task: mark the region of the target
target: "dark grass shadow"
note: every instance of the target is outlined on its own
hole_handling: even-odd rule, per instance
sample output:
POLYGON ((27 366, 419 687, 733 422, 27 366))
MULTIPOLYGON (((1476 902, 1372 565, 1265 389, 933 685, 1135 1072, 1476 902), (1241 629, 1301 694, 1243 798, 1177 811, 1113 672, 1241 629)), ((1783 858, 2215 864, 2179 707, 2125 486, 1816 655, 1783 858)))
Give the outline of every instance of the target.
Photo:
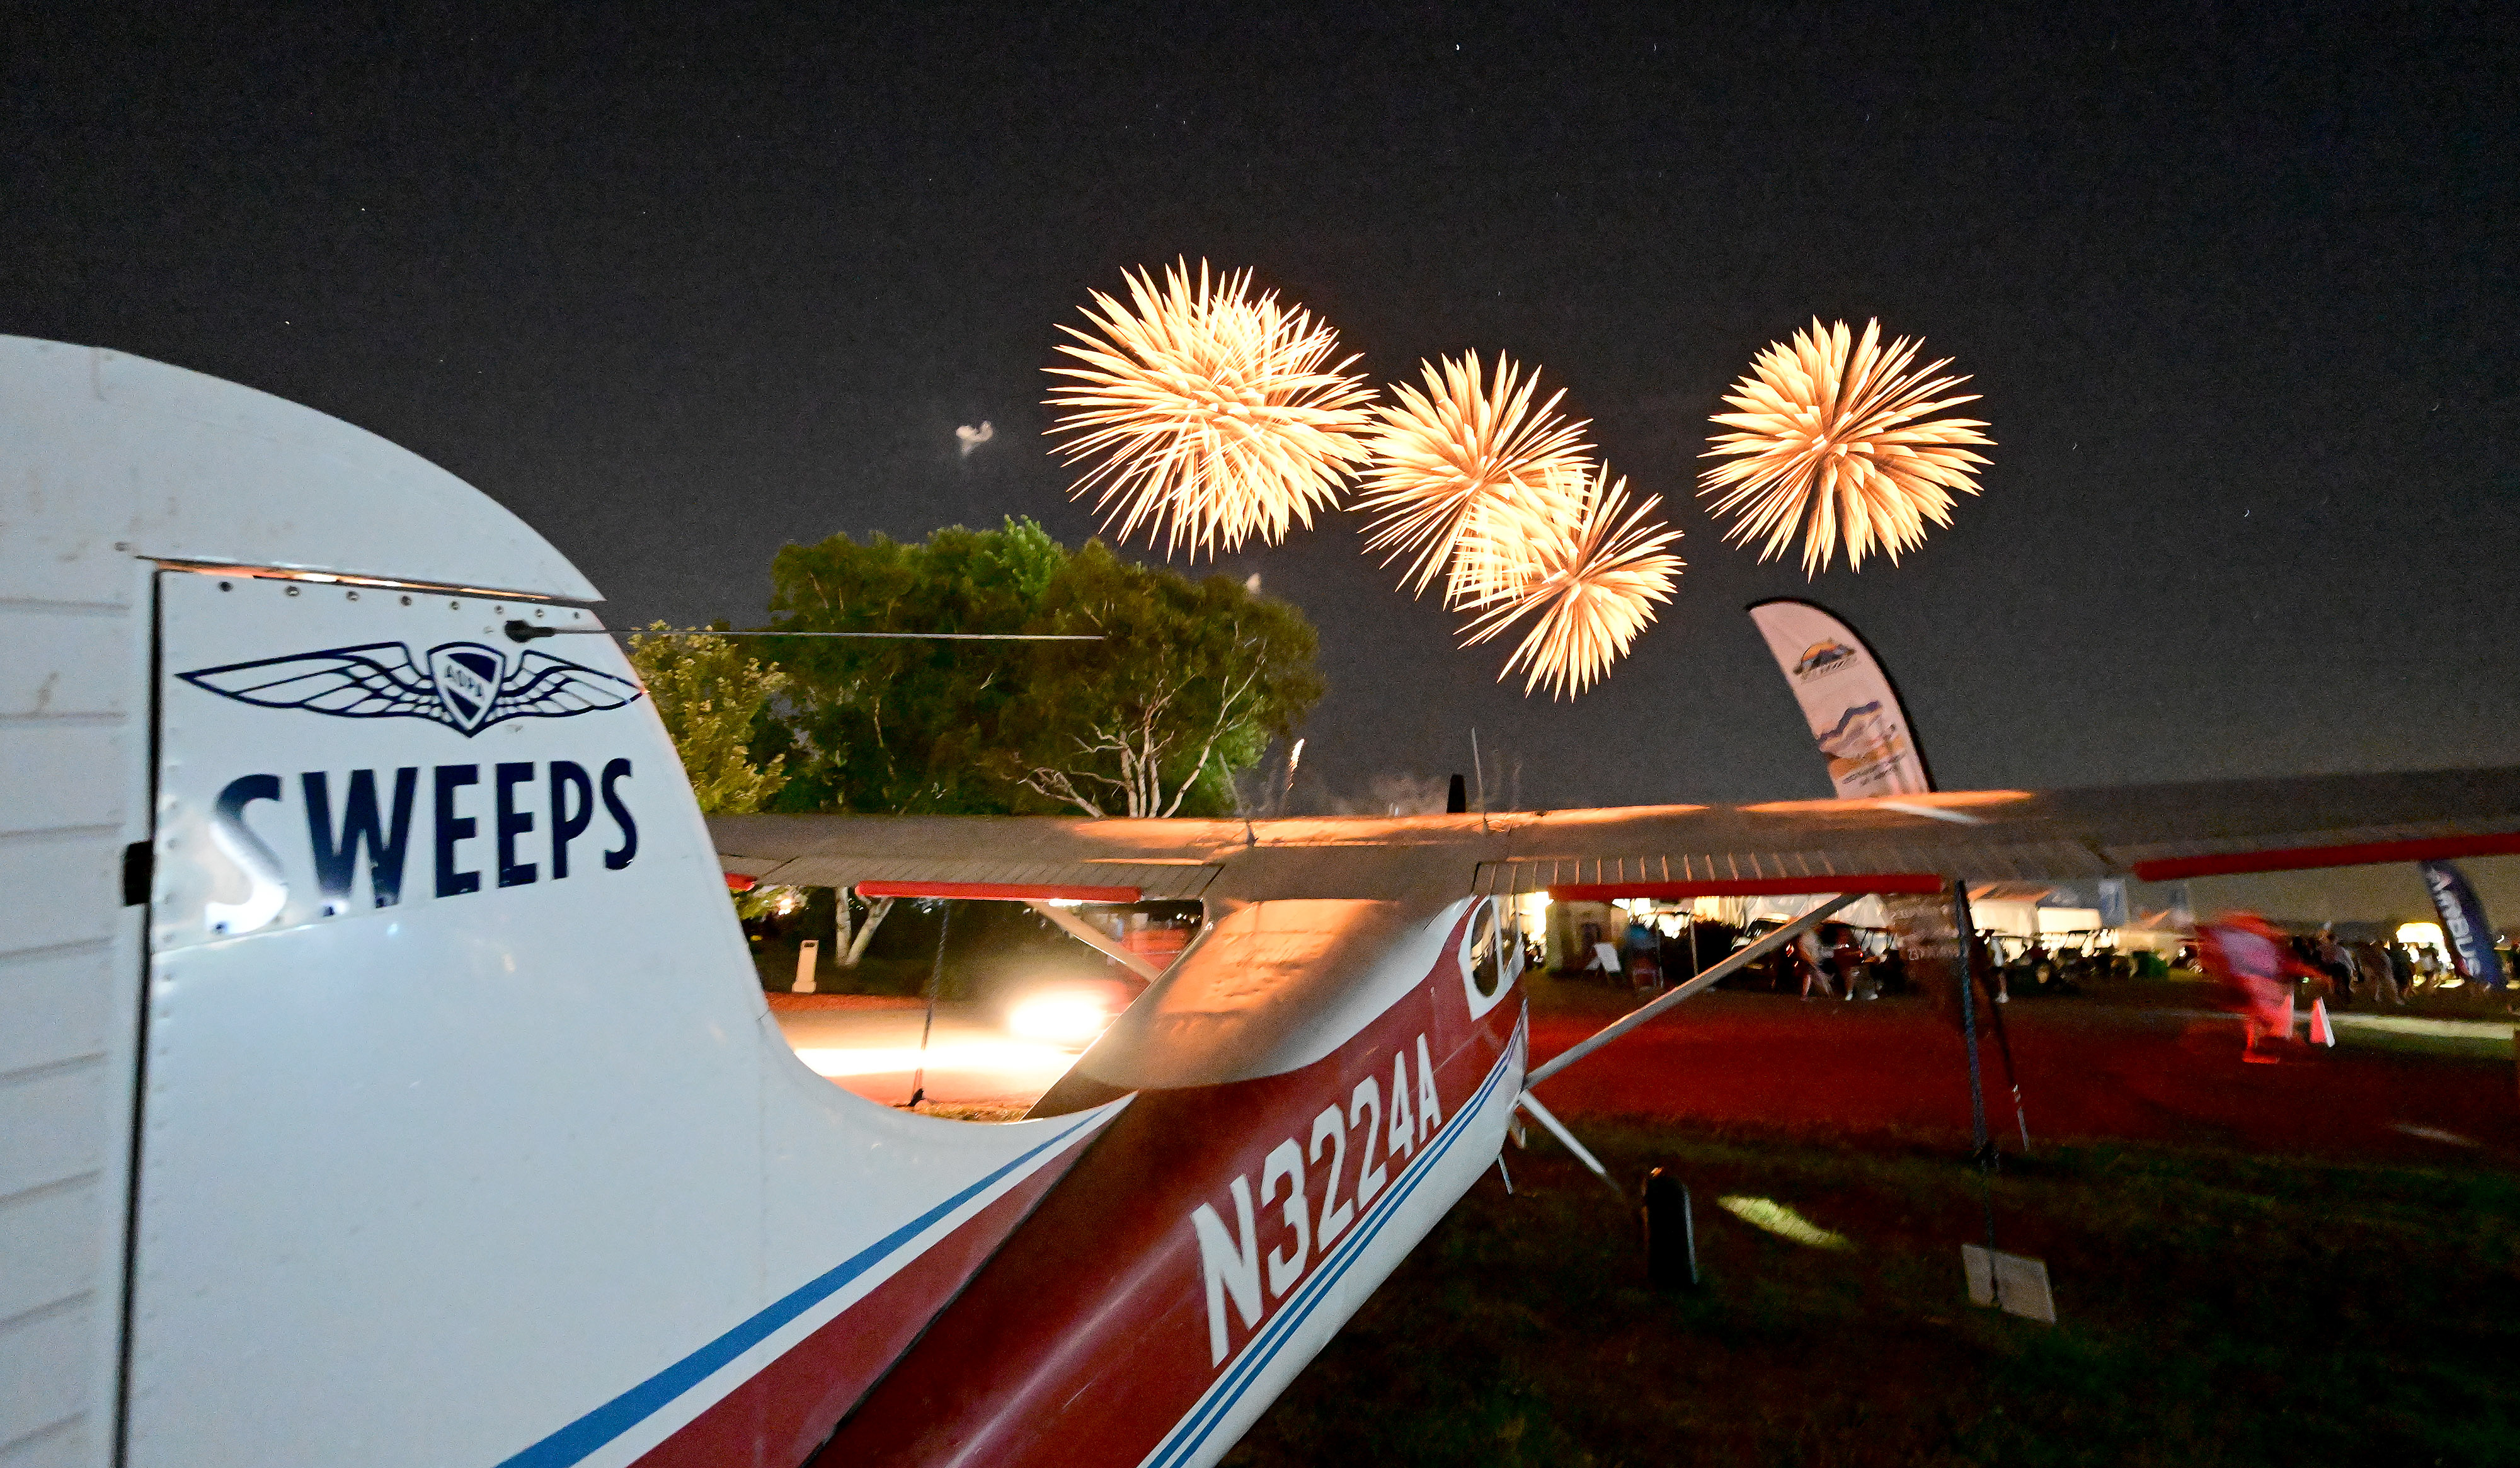
POLYGON ((2491 1171, 2362 1167, 2154 1146, 2061 1147, 2010 1165, 1991 1182, 2000 1245, 2048 1261, 2061 1320, 2053 1328, 1967 1307, 1958 1245, 1985 1239, 1987 1184, 1935 1138, 1868 1138, 1861 1146, 1820 1138, 1594 1121, 1582 1133, 1622 1178, 1663 1164, 1691 1183, 1705 1285, 1692 1293, 1646 1290, 1634 1218, 1543 1139, 1513 1158, 1517 1197, 1487 1179, 1466 1198, 1227 1459, 1233 1463, 2275 1464, 2520 1462, 2520 1183, 2491 1171), (1844 1252, 1807 1247, 1754 1227, 1717 1206, 1723 1196, 1766 1198, 1851 1241, 1844 1252))

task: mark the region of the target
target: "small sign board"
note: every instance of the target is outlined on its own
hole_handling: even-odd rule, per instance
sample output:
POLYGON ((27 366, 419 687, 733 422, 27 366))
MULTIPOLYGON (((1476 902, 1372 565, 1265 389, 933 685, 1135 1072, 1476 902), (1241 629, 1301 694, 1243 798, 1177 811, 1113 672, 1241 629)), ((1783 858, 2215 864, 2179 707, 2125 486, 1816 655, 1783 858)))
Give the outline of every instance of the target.
POLYGON ((817 992, 816 972, 819 951, 819 939, 805 939, 800 945, 795 974, 791 992, 798 994, 812 994, 817 992))
POLYGON ((1961 1245, 1969 1301, 1976 1306, 1998 1308, 2014 1314, 2053 1325, 2056 1318, 2047 1268, 2043 1261, 1994 1251, 1974 1244, 1961 1245))
POLYGON ((1622 972, 1619 951, 1614 944, 1602 942, 1594 944, 1595 956, 1591 967, 1613 973, 1622 972))

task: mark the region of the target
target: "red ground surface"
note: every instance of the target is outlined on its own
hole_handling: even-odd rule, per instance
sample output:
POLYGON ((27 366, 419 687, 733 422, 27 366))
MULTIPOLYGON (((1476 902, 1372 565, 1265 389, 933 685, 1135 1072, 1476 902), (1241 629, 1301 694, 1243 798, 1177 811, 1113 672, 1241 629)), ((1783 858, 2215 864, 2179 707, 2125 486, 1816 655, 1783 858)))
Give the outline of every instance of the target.
MULTIPOLYGON (((2237 1021, 2078 1001, 2015 1001, 2005 1014, 2033 1143, 2124 1138, 2367 1160, 2520 1164, 2520 1092, 2511 1059, 2399 1054, 2354 1048, 2299 1051, 2278 1065, 2242 1065, 2237 1021)), ((1930 1004, 1914 998, 1852 1003, 1718 991, 1699 997, 1541 1085, 1535 1092, 1560 1114, 1642 1115, 1736 1126, 1966 1136, 1970 1112, 1961 1035, 1930 1004)), ((1616 1001, 1571 994, 1554 1004, 1544 992, 1533 1007, 1532 1049, 1535 1064, 1568 1047, 1619 1013, 1616 1001)), ((1990 1125, 2011 1149, 2019 1144, 2002 1060, 1990 1038, 1983 1048, 1990 1125)))

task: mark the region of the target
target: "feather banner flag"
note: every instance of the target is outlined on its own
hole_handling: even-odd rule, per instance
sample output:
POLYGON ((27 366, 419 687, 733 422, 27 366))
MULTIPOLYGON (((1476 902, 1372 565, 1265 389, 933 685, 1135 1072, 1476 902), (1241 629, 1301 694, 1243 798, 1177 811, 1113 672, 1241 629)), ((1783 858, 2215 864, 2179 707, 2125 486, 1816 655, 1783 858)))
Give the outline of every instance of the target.
POLYGON ((1932 780, 1895 688, 1875 653, 1847 624, 1817 603, 1795 599, 1776 599, 1752 603, 1747 609, 1788 683, 1827 764, 1836 797, 1849 798, 1924 794, 1933 790, 1932 780))
POLYGON ((2424 884, 2436 907, 2456 968, 2468 982, 2496 991, 2505 987, 2506 979, 2482 904, 2461 871, 2450 861, 2427 861, 2419 864, 2424 884))

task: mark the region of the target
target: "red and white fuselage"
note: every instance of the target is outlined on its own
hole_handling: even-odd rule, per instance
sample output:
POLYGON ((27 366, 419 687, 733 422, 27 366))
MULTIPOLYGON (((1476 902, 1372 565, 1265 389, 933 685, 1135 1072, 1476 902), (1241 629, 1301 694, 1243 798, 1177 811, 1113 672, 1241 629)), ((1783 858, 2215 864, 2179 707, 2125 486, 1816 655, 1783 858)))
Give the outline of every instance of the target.
POLYGON ((12 481, 0 549, 13 779, 0 813, 14 897, 0 923, 0 1363, 34 1362, 0 1399, 0 1449, 93 1466, 799 1464, 839 1429, 847 1461, 1211 1462, 1494 1156, 1522 1065, 1509 971, 1467 978, 1457 952, 1474 902, 1213 901, 1211 930, 1030 1120, 985 1126, 909 1114, 856 1097, 807 1069, 771 1020, 677 754, 612 638, 595 633, 594 590, 529 528, 463 483, 368 433, 246 388, 117 354, 0 337, 0 429, 12 481))
POLYGON ((1965 880, 2187 876, 2520 852, 2520 769, 1472 816, 1217 822, 745 817, 703 823, 665 730, 590 609, 598 593, 530 527, 445 472, 359 429, 243 387, 113 353, 1 336, 0 345, 0 1459, 98 1468, 704 1464, 893 1463, 1204 1464, 1215 1460, 1495 1158, 1525 1074, 1510 901, 1946 891, 1965 880), (1119 890, 1205 904, 1206 928, 1022 1122, 982 1126, 901 1112, 852 1095, 805 1067, 771 1018, 725 890, 726 872, 798 885, 903 884, 1013 897, 1119 890))

